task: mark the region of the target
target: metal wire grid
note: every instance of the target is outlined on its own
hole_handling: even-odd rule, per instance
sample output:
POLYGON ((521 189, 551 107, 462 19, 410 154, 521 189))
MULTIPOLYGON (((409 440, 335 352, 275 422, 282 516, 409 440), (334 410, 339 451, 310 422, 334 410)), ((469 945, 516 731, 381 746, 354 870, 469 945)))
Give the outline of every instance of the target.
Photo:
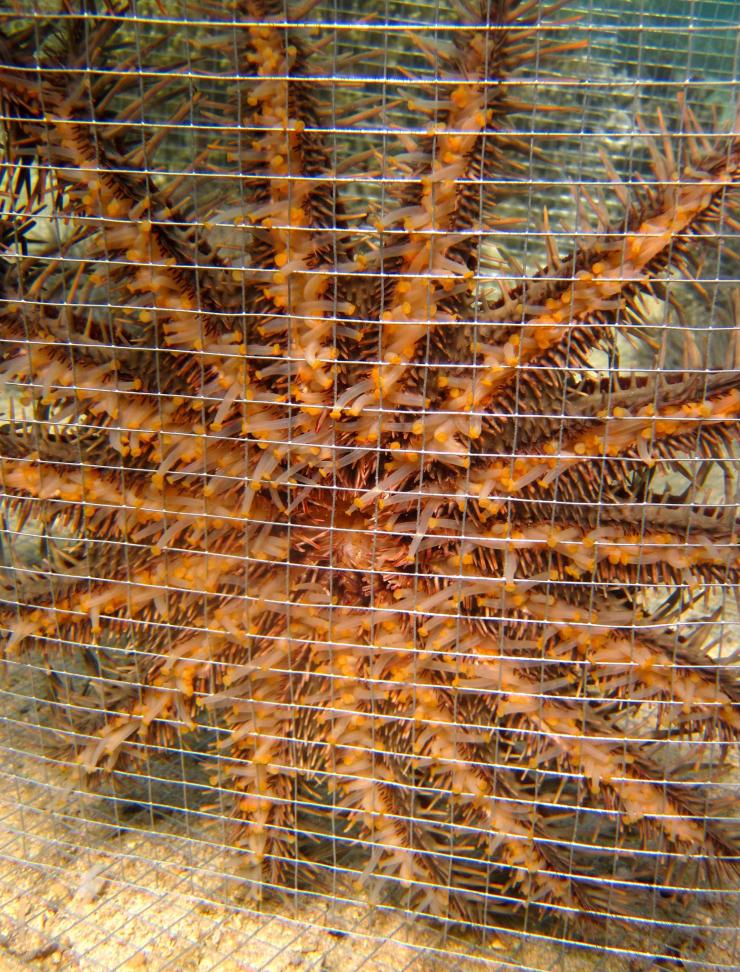
MULTIPOLYGON (((683 4, 674 12, 644 4, 616 4, 607 10, 588 5, 582 20, 568 31, 580 33, 588 40, 588 55, 569 60, 560 78, 547 74, 538 87, 547 93, 543 100, 573 106, 570 114, 554 117, 534 112, 521 129, 534 139, 561 134, 560 173, 556 183, 534 157, 524 178, 532 189, 523 208, 530 213, 526 231, 489 231, 492 244, 513 251, 518 243, 528 268, 540 263, 547 243, 540 227, 541 195, 553 214, 573 217, 575 211, 565 188, 574 181, 597 185, 591 177, 597 145, 609 140, 610 154, 626 182, 645 172, 644 137, 634 126, 634 106, 647 116, 655 106, 674 106, 676 88, 685 89, 705 123, 715 117, 719 125, 736 96, 739 76, 737 19, 731 3, 683 4), (639 5, 640 25, 625 24, 626 14, 633 18, 639 5)), ((122 839, 132 828, 120 815, 135 801, 149 817, 147 853, 183 842, 186 858, 194 846, 193 863, 180 863, 186 887, 184 919, 215 900, 222 910, 210 926, 228 921, 229 905, 199 884, 204 875, 227 880, 232 872, 224 850, 228 843, 223 822, 230 812, 222 802, 224 782, 210 783, 199 768, 197 756, 226 732, 209 718, 198 725, 202 741, 182 740, 181 746, 146 744, 145 772, 114 771, 105 801, 114 821, 99 818, 76 784, 64 795, 59 771, 76 767, 67 755, 40 756, 49 739, 60 737, 58 718, 51 730, 49 717, 53 710, 81 708, 65 691, 51 700, 38 682, 49 670, 46 658, 7 660, 13 686, 2 691, 8 707, 2 723, 7 733, 3 743, 8 762, 5 780, 14 787, 23 818, 18 825, 12 800, 6 811, 10 823, 5 860, 32 863, 39 880, 35 888, 22 888, 22 895, 35 894, 42 913, 49 873, 61 876, 67 864, 47 863, 47 855, 59 855, 59 861, 74 860, 75 873, 80 877, 75 852, 88 853, 90 828, 122 839), (154 826, 154 814, 177 811, 177 826, 169 819, 166 828, 181 831, 177 840, 154 826), (85 825, 85 840, 65 831, 70 811, 85 825), (31 725, 38 740, 28 741, 22 726, 31 725), (204 798, 222 801, 215 809, 203 809, 204 798), (48 809, 61 794, 63 810, 48 809), (204 848, 215 863, 201 857, 204 848)), ((346 48, 363 53, 364 59, 351 66, 355 77, 363 76, 362 91, 380 92, 389 105, 386 124, 327 128, 322 133, 336 145, 341 140, 356 149, 379 138, 385 143, 400 127, 415 131, 404 96, 410 82, 399 66, 418 76, 431 70, 409 41, 410 32, 450 25, 447 12, 436 5, 394 3, 376 15, 380 22, 346 25, 357 10, 349 5, 314 10, 319 35, 335 34, 333 71, 315 82, 329 88, 332 99, 349 98, 357 85, 342 86, 347 77, 335 67, 346 48)), ((425 932, 408 932, 403 909, 385 908, 382 914, 401 924, 375 932, 364 913, 355 917, 359 904, 335 883, 330 893, 301 890, 293 905, 295 918, 275 914, 262 925, 249 922, 234 932, 228 949, 216 949, 199 968, 242 967, 272 968, 305 934, 305 927, 325 927, 326 917, 301 913, 305 900, 315 897, 327 904, 329 912, 350 910, 336 918, 337 931, 348 934, 354 950, 363 942, 361 957, 342 952, 336 968, 403 968, 437 960, 448 962, 448 949, 459 947, 449 929, 438 947, 424 943, 425 932), (269 939, 274 924, 293 931, 283 931, 284 942, 275 953, 245 960, 243 951, 269 939), (391 939, 401 951, 385 958, 384 940, 391 939), (417 944, 404 945, 403 934, 418 935, 417 944)), ((177 74, 170 66, 183 57, 180 75, 192 108, 176 127, 167 119, 168 105, 162 107, 162 115, 127 121, 126 126, 151 131, 159 126, 170 149, 166 169, 154 165, 150 173, 154 179, 185 177, 191 182, 193 196, 220 192, 241 174, 192 172, 189 164, 213 135, 215 124, 204 119, 193 96, 197 85, 202 85, 214 101, 238 78, 227 71, 202 69, 204 58, 192 58, 192 48, 208 50, 208 31, 215 29, 211 18, 202 18, 197 8, 184 4, 163 13, 161 7, 140 5, 130 21, 137 34, 164 32, 171 41, 166 68, 140 43, 138 69, 146 85, 177 74)), ((570 944, 570 933, 563 933, 561 953, 556 945, 538 956, 533 945, 556 940, 527 923, 523 929, 506 928, 506 941, 517 940, 522 951, 510 955, 483 948, 476 955, 474 943, 465 940, 465 963, 514 969, 575 968, 578 960, 603 967, 609 956, 624 957, 618 928, 609 929, 595 951, 570 944), (572 948, 584 948, 577 959, 572 948)), ((79 920, 89 925, 108 901, 113 887, 122 899, 121 911, 128 922, 126 894, 144 888, 152 903, 143 921, 155 957, 159 937, 171 934, 176 919, 158 920, 164 905, 178 895, 177 885, 167 884, 161 893, 154 891, 148 874, 131 881, 122 866, 120 878, 106 876, 106 889, 93 893, 90 912, 79 920)), ((730 321, 731 259, 721 252, 698 281, 713 294, 711 318, 693 329, 716 341, 730 321)), ((34 552, 22 549, 13 540, 65 543, 69 537, 15 530, 11 519, 7 524, 5 548, 18 575, 34 570, 34 552)), ((385 170, 386 154, 381 179, 369 178, 360 169, 338 175, 337 180, 383 212, 384 187, 397 179, 385 170)), ((88 684, 115 685, 115 674, 88 674, 66 652, 54 661, 54 679, 68 687, 81 680, 88 684)), ((127 967, 135 952, 122 953, 116 966, 110 957, 100 961, 95 954, 105 941, 100 936, 90 948, 74 954, 83 967, 127 967)), ((319 956, 301 960, 306 968, 327 966, 334 950, 345 948, 343 938, 329 946, 323 936, 319 956)), ((723 958, 691 956, 689 968, 731 968, 734 953, 724 950, 723 958)), ((152 656, 143 646, 105 645, 104 657, 152 656)), ((187 947, 197 943, 178 930, 183 949, 155 965, 159 968, 181 967, 187 947)), ((662 307, 663 319, 656 321, 662 336, 686 334, 685 325, 673 322, 662 307)), ((718 624, 720 643, 736 639, 736 621, 728 614, 718 624)), ((38 221, 48 220, 50 231, 64 240, 65 230, 57 214, 51 211, 37 215, 38 221)), ((652 930, 643 954, 671 956, 670 947, 654 938, 652 930)), ((18 901, 18 885, 12 876, 3 877, 8 908, 18 901)), ((225 231, 234 221, 214 219, 200 223, 204 231, 225 231)), ((663 362, 636 358, 632 365, 644 372, 666 367, 663 362)), ((35 926, 32 911, 10 921, 11 930, 35 926)), ((72 273, 86 258, 65 251, 64 260, 72 273)), ((178 855, 175 849, 164 865, 152 861, 150 871, 158 877, 178 855)), ((130 854, 115 852, 116 864, 126 859, 145 863, 137 850, 130 854)), ((429 375, 446 367, 428 360, 418 366, 429 375)), ((732 919, 713 925, 717 932, 733 932, 732 919)), ((320 487, 329 496, 335 495, 337 487, 328 482, 320 487)), ((31 960, 33 949, 19 952, 18 961, 31 960)), ((83 642, 59 647, 77 647, 83 653, 91 646, 83 642)), ((251 918, 253 909, 243 904, 237 911, 251 918)), ((124 312, 125 306, 109 305, 109 314, 124 312)), ((331 574, 344 568, 328 565, 321 568, 331 574)), ((573 235, 555 230, 563 243, 573 235)), ((48 13, 40 4, 34 11, 35 17, 48 13)), ((128 626, 135 632, 138 618, 130 617, 128 626)), ((120 929, 107 934, 126 941, 120 929)), ((82 885, 96 881, 83 872, 82 885)), ((117 261, 105 258, 96 262, 113 266, 117 261)), ((67 736, 79 735, 71 721, 67 736)), ((646 579, 636 585, 649 589, 653 584, 646 579)), ((166 630, 170 624, 159 619, 155 625, 166 630)), ((462 368, 474 366, 462 359, 455 364, 462 368)), ((683 283, 668 281, 668 287, 683 288, 683 283)), ((347 106, 334 103, 336 116, 347 106)), ((279 568, 290 566, 291 559, 279 562, 279 568)), ((691 894, 701 896, 703 888, 694 888, 691 894)), ((92 542, 105 545, 109 541, 92 538, 92 542)), ((90 118, 90 127, 104 123, 90 118)), ((244 252, 244 266, 249 267, 249 256, 244 252)), ((500 622, 509 616, 502 607, 500 622)), ((362 642, 350 646, 362 651, 362 642)), ((722 658, 730 654, 719 646, 722 658)), ((719 357, 727 344, 720 343, 719 357)))

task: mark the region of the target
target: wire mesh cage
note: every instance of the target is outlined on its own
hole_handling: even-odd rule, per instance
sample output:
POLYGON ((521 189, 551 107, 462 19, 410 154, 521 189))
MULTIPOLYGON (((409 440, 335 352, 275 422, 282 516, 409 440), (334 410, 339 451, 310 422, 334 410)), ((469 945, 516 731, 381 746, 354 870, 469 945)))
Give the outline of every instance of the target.
POLYGON ((737 967, 738 620, 737 447, 740 404, 740 252, 738 245, 740 30, 733 0, 578 0, 305 1, 8 0, 0 20, 1 171, 0 483, 2 487, 0 945, 3 967, 234 969, 612 969, 737 967))

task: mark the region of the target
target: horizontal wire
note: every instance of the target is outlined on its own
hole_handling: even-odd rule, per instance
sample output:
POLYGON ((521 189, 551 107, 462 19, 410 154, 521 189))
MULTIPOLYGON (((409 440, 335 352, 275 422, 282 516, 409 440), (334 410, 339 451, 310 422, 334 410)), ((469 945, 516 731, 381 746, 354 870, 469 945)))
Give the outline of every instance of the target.
MULTIPOLYGON (((529 799, 515 796, 498 796, 493 794, 488 798, 494 806, 498 802, 507 805, 516 805, 530 812, 532 807, 539 806, 549 809, 568 809, 583 815, 614 817, 618 815, 619 811, 579 804, 571 805, 548 801, 541 793, 529 799)), ((501 832, 506 838, 524 843, 531 839, 543 846, 564 847, 576 847, 582 850, 615 851, 614 847, 607 844, 600 845, 578 840, 574 837, 569 839, 547 837, 540 835, 525 836, 515 833, 501 832)), ((326 781, 337 781, 347 779, 358 781, 367 781, 367 777, 357 776, 345 768, 341 773, 289 764, 285 764, 282 769, 326 781)), ((208 797, 241 797, 245 794, 242 790, 223 784, 198 783, 195 787, 208 797)), ((395 789, 420 796, 437 793, 443 794, 447 791, 411 783, 394 783, 388 785, 395 789)), ((663 850, 651 850, 647 848, 635 848, 630 851, 638 859, 642 857, 648 859, 663 855, 680 859, 680 853, 663 850)), ((579 773, 537 769, 539 776, 582 781, 583 777, 579 773)), ((234 757, 223 758, 209 752, 199 754, 185 749, 178 751, 186 756, 205 755, 210 762, 239 763, 234 757)), ((485 833, 484 829, 473 824, 456 824, 447 824, 453 832, 473 834, 485 833)), ((166 753, 173 752, 171 748, 150 742, 133 744, 148 754, 159 751, 166 753)), ((520 772, 519 768, 503 763, 481 761, 480 766, 490 766, 498 773, 506 771, 513 773, 520 772)), ((381 821, 385 815, 412 823, 414 818, 397 812, 366 811, 381 821)), ((327 809, 325 804, 306 798, 302 802, 306 807, 319 814, 327 809)), ((192 808, 192 812, 206 818, 213 816, 218 820, 224 815, 221 809, 216 815, 206 807, 202 808, 192 808)), ((611 876, 600 877, 588 875, 584 880, 611 885, 615 878, 611 876)), ((667 780, 649 780, 639 781, 631 776, 618 782, 647 782, 659 789, 667 780)), ((680 819, 677 815, 649 813, 650 818, 670 820, 680 819)), ((178 783, 182 781, 151 775, 152 781, 164 784, 178 783)), ((138 774, 116 768, 116 775, 136 779, 138 774)), ((303 742, 293 737, 266 736, 287 743, 303 742)), ((351 815, 352 809, 338 806, 334 810, 339 816, 351 815)), ((397 754, 384 750, 369 750, 379 757, 392 756, 397 754)), ((733 817, 715 817, 710 818, 715 822, 733 822, 733 817)), ((289 806, 290 800, 275 796, 275 802, 289 806)), ((341 748, 361 752, 360 747, 342 744, 341 748)), ((73 733, 76 738, 95 740, 96 736, 85 736, 79 733, 73 733)), ((740 891, 727 889, 728 897, 740 896, 740 891)), ((667 891, 685 890, 667 884, 662 887, 667 891)), ((719 889, 701 888, 702 893, 716 893, 719 889)), ((8 749, 11 754, 29 755, 20 750, 8 749)), ((347 839, 353 842, 363 840, 354 836, 347 839)), ((628 886, 635 884, 625 879, 624 884, 628 886)), ((408 754, 398 754, 401 758, 408 759, 408 754)), ((696 815, 691 819, 702 820, 702 816, 696 815)), ((232 820, 237 823, 240 819, 235 815, 232 820)), ((444 821, 437 821, 438 825, 445 826, 444 821)), ((712 781, 705 781, 702 785, 709 785, 712 781)), ((280 825, 274 825, 276 830, 281 829, 280 825)), ((57 728, 56 733, 65 731, 57 728)), ((71 767, 75 764, 62 764, 71 767)), ((24 724, 18 723, 19 728, 24 724)))
MULTIPOLYGON (((458 23, 435 20, 431 22, 405 21, 398 23, 387 21, 375 23, 360 19, 347 22, 331 19, 312 20, 300 19, 295 20, 266 17, 257 20, 246 17, 238 19, 223 19, 175 18, 158 15, 142 16, 136 13, 117 14, 111 11, 71 12, 62 10, 54 12, 54 20, 61 23, 72 21, 90 21, 97 24, 110 22, 124 24, 209 28, 225 27, 234 30, 248 30, 255 27, 265 27, 289 30, 308 30, 319 27, 333 33, 349 32, 356 33, 396 33, 407 34, 428 32, 431 27, 443 33, 468 33, 476 31, 493 34, 499 32, 532 34, 532 27, 528 24, 518 24, 514 21, 499 25, 484 21, 458 23)), ((595 31, 602 29, 599 25, 590 25, 572 21, 563 23, 540 23, 536 30, 543 33, 573 32, 573 29, 595 31)), ((631 24, 620 19, 619 28, 627 35, 634 33, 640 37, 654 33, 663 35, 666 27, 647 23, 631 24)), ((695 24, 693 18, 683 18, 681 29, 690 33, 725 34, 729 25, 695 24)), ((49 15, 36 10, 23 11, 23 20, 49 22, 49 15)), ((0 15, 5 18, 18 17, 17 13, 7 12, 0 15)), ((664 14, 664 19, 670 21, 675 15, 664 14)), ((727 0, 728 7, 732 10, 731 0, 727 0)), ((430 6, 439 15, 438 7, 430 6)))

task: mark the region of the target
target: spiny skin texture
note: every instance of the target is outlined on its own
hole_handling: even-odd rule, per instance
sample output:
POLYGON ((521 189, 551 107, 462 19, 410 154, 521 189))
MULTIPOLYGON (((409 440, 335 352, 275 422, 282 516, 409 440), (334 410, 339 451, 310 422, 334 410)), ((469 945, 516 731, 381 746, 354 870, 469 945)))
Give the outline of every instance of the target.
POLYGON ((486 233, 512 224, 507 181, 529 149, 510 122, 525 107, 505 85, 578 50, 556 9, 514 0, 455 5, 454 23, 471 29, 414 35, 441 81, 404 89, 418 134, 399 136, 381 203, 358 197, 346 172, 374 179, 378 157, 349 138, 331 143, 324 129, 378 124, 378 109, 347 97, 328 115, 318 82, 324 55, 267 0, 238 0, 228 29, 213 27, 212 49, 227 51, 237 76, 228 102, 164 75, 139 91, 137 73, 113 74, 152 52, 135 46, 125 18, 5 25, 0 81, 5 127, 1 377, 24 407, 0 429, 2 484, 16 531, 26 522, 47 537, 43 559, 5 572, 5 656, 83 652, 98 668, 75 697, 77 758, 90 773, 109 771, 185 740, 198 726, 223 726, 219 782, 257 879, 276 884, 333 868, 426 913, 485 923, 526 903, 532 914, 655 914, 681 886, 718 887, 731 877, 738 846, 719 787, 707 782, 702 752, 725 753, 740 729, 738 681, 710 652, 710 624, 683 620, 699 598, 740 580, 733 506, 700 504, 694 491, 737 442, 740 382, 737 369, 619 372, 617 332, 644 324, 646 300, 670 274, 692 278, 715 236, 736 230, 740 143, 733 135, 709 141, 686 108, 680 154, 665 134, 649 140, 653 176, 633 190, 608 171, 624 213, 614 220, 592 199, 598 224, 566 253, 547 232, 547 263, 526 277, 511 263, 502 279, 482 281, 486 233), (192 118, 193 106, 214 124, 192 165, 157 161, 164 128, 133 123, 154 116, 172 126, 192 118))

